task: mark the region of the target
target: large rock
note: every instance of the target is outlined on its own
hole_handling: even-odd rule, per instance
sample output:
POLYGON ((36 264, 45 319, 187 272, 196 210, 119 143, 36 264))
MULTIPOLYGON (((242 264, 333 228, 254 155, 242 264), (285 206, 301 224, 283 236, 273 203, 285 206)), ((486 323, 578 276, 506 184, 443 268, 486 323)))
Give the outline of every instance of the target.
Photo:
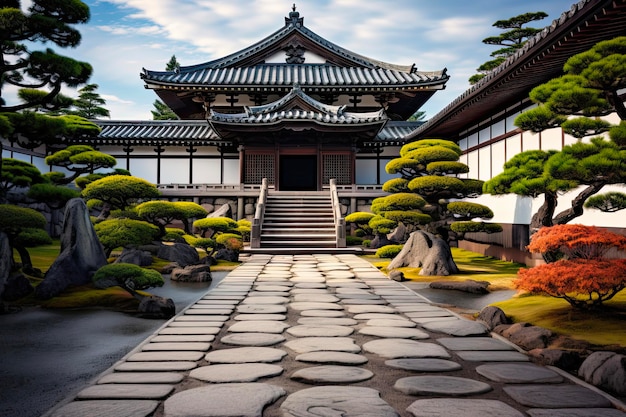
POLYGON ((40 285, 36 287, 35 293, 38 298, 47 299, 54 297, 71 285, 81 285, 90 283, 95 272, 101 267, 107 264, 105 253, 96 234, 89 217, 89 213, 84 201, 79 198, 74 198, 67 203, 65 212, 61 242, 60 254, 49 269, 40 285))
POLYGON ((184 268, 176 268, 172 269, 170 278, 172 281, 185 282, 208 282, 212 281, 212 276, 210 270, 210 265, 206 264, 200 264, 196 265, 189 265, 184 268))
POLYGON ((167 245, 165 244, 160 246, 157 255, 159 258, 178 263, 182 267, 199 263, 200 259, 197 249, 185 243, 175 243, 172 245, 167 245))
POLYGON ((133 264, 144 267, 152 264, 152 255, 150 251, 142 250, 131 248, 124 248, 122 252, 119 257, 115 261, 115 263, 128 263, 133 264))
POLYGON ((577 375, 592 385, 597 386, 620 396, 626 395, 626 356, 613 352, 600 351, 592 353, 582 364, 577 375))
POLYGON ((406 241, 407 235, 407 230, 406 226, 402 223, 399 223, 398 225, 391 233, 387 234, 387 239, 392 242, 398 244, 403 242, 406 241))
POLYGON ((222 206, 218 207, 212 212, 206 216, 210 218, 215 217, 229 217, 230 211, 231 213, 231 208, 229 204, 225 203, 222 206))
POLYGON ((453 281, 449 280, 435 281, 429 284, 429 287, 435 289, 451 290, 455 290, 475 294, 486 294, 489 292, 487 288, 490 284, 489 282, 485 281, 480 281, 472 280, 468 279, 463 281, 453 281))
POLYGON ((141 299, 138 309, 138 311, 143 317, 152 318, 161 318, 168 319, 174 316, 176 311, 175 304, 171 298, 164 298, 159 296, 151 295, 152 296, 147 296, 141 299))
POLYGON ((538 326, 534 326, 527 323, 522 322, 520 323, 515 323, 502 332, 502 335, 515 344, 526 350, 530 350, 540 348, 546 348, 549 344, 550 340, 553 336, 553 333, 549 330, 538 326))
POLYGON ((481 321, 488 326, 490 330, 494 329, 498 326, 504 324, 509 324, 510 322, 504 311, 497 307, 493 306, 486 306, 480 311, 478 315, 477 320, 481 321))
POLYGON ((34 289, 29 280, 25 275, 19 272, 17 272, 10 275, 5 284, 4 289, 1 295, 1 299, 4 301, 9 301, 9 302, 18 300, 32 293, 34 289))
POLYGON ((422 231, 417 231, 410 234, 409 238, 400 252, 390 263, 388 267, 389 270, 403 267, 408 267, 421 268, 419 275, 423 275, 430 276, 434 275, 445 276, 458 273, 459 271, 457 266, 453 260, 449 245, 442 239, 430 233, 422 231))

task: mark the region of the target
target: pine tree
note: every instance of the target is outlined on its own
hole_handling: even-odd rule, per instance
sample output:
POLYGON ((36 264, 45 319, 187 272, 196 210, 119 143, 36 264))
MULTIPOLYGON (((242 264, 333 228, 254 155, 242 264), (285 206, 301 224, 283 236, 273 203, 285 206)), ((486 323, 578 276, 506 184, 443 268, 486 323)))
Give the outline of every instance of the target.
POLYGON ((72 114, 89 119, 96 119, 100 117, 110 117, 110 111, 103 107, 106 103, 106 100, 101 97, 96 91, 98 88, 98 84, 89 84, 79 90, 79 97, 74 101, 73 106, 76 109, 66 113, 72 114))
MULTIPOLYGON (((156 110, 150 110, 153 116, 153 120, 176 120, 180 118, 162 101, 157 99, 153 104, 156 110)), ((180 66, 174 54, 172 56, 166 65, 166 71, 179 71, 180 66)))

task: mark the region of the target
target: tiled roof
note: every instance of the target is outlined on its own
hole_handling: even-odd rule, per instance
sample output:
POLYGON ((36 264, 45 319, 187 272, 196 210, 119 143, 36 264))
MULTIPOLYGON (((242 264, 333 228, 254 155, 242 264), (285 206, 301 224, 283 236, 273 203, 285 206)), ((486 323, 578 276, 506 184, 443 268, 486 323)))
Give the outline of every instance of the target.
POLYGON ((362 86, 380 87, 391 86, 414 86, 437 85, 444 83, 449 79, 445 69, 441 71, 423 72, 419 71, 407 72, 383 68, 342 67, 330 64, 261 64, 248 67, 224 68, 199 67, 192 71, 182 69, 178 72, 144 72, 143 78, 148 83, 173 86, 247 86, 290 86, 296 83, 304 87, 314 87, 333 86, 337 87, 362 86))
MULTIPOLYGON (((224 145, 227 141, 221 141, 206 120, 188 121, 179 120, 163 121, 111 121, 95 120, 94 122, 103 129, 97 138, 97 142, 114 144, 143 142, 175 145, 187 142, 191 143, 201 142, 206 145, 224 145)), ((416 129, 416 123, 388 121, 372 143, 382 143, 388 145, 403 143, 405 137, 416 129)))

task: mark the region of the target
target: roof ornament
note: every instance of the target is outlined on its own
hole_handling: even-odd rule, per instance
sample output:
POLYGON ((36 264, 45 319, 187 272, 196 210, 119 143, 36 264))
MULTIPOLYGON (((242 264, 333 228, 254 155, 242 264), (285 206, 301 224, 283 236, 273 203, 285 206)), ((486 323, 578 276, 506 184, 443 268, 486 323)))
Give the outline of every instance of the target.
POLYGON ((292 11, 289 13, 289 17, 285 17, 285 25, 287 26, 302 27, 303 25, 303 18, 301 18, 299 12, 296 11, 296 7, 295 2, 292 7, 292 11))

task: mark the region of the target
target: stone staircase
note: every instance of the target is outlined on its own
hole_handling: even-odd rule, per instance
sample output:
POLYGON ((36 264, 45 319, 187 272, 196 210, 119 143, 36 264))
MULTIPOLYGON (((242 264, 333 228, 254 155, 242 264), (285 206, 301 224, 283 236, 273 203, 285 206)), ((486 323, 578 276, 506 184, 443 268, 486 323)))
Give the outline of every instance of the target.
POLYGON ((331 198, 328 192, 309 192, 305 193, 299 192, 276 192, 268 194, 266 202, 264 217, 261 230, 260 249, 294 248, 309 249, 323 249, 336 248, 337 239, 331 198))

